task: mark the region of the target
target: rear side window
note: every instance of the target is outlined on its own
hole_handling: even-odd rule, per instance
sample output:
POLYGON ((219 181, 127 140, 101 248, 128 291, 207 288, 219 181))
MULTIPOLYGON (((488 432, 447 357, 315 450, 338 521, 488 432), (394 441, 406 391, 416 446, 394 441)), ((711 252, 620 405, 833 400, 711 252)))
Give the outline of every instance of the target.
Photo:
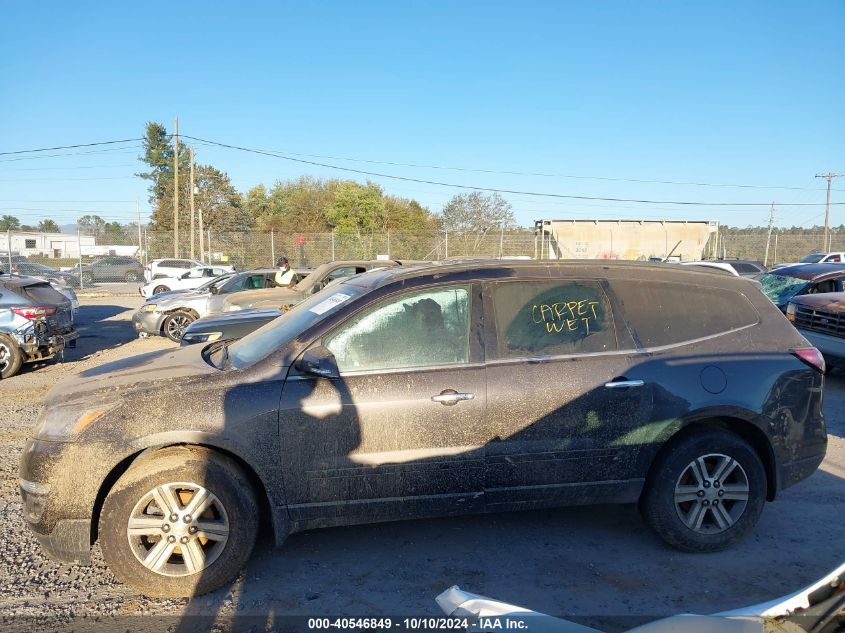
POLYGON ((610 351, 618 349, 611 308, 604 292, 597 283, 589 281, 568 281, 550 281, 504 282, 491 284, 492 300, 496 317, 497 359, 610 351))
POLYGON ((643 347, 669 345, 722 333, 757 323, 759 319, 756 309, 742 293, 733 290, 708 286, 668 282, 612 280, 611 287, 621 303, 624 318, 638 336, 643 347))
POLYGON ((64 296, 53 288, 48 284, 35 284, 27 286, 23 288, 23 293, 36 303, 40 305, 57 305, 64 304, 67 300, 64 296))

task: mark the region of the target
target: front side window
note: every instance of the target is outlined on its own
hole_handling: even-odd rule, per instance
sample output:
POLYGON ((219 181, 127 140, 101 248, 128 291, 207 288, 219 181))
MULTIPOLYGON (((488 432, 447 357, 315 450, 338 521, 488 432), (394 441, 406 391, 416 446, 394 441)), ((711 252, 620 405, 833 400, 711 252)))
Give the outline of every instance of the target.
POLYGON ((815 253, 817 254, 812 254, 805 257, 799 260, 799 263, 817 263, 821 262, 825 255, 821 253, 815 253))
POLYGON ((604 293, 594 281, 553 281, 501 282, 492 286, 492 299, 496 316, 497 358, 511 358, 611 351, 618 349, 610 306, 604 293))
POLYGON ((450 286, 416 292, 389 299, 363 312, 341 326, 325 340, 324 344, 334 355, 340 372, 369 371, 460 364, 469 361, 470 301, 470 286, 450 286))

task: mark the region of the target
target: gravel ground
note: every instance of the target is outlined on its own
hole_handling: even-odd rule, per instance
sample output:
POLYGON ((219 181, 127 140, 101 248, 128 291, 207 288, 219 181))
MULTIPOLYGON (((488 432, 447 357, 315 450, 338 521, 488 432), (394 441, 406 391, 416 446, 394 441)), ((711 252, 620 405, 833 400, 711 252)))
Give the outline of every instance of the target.
POLYGON ((634 508, 605 506, 417 521, 321 530, 293 535, 279 551, 261 545, 245 573, 233 586, 194 600, 152 600, 133 595, 116 582, 104 565, 96 546, 92 567, 58 564, 46 559, 22 522, 17 487, 17 469, 23 443, 33 427, 44 394, 55 382, 78 371, 126 356, 174 346, 163 338, 136 339, 131 327, 131 313, 142 301, 138 296, 82 296, 78 349, 67 352, 64 361, 28 368, 18 377, 0 382, 0 518, 9 535, 0 541, 0 628, 53 630, 63 623, 121 630, 209 630, 211 620, 238 614, 240 625, 262 629, 268 620, 280 629, 306 629, 305 620, 285 620, 289 616, 365 616, 440 615, 433 597, 451 585, 612 631, 680 612, 709 613, 769 599, 800 588, 845 560, 842 510, 845 493, 845 373, 834 374, 827 380, 825 408, 830 432, 829 453, 820 471, 768 504, 755 534, 731 551, 707 555, 684 555, 665 546, 644 527, 634 508))

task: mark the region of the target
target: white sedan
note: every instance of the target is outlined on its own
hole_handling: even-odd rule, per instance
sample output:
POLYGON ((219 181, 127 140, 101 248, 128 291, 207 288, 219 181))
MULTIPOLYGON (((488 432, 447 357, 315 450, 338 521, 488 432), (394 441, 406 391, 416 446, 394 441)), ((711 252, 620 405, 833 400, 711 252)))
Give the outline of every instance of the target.
POLYGON ((216 277, 233 272, 234 268, 230 266, 196 266, 175 277, 171 277, 159 278, 151 281, 139 289, 140 293, 147 298, 153 295, 174 290, 184 290, 196 288, 216 277))

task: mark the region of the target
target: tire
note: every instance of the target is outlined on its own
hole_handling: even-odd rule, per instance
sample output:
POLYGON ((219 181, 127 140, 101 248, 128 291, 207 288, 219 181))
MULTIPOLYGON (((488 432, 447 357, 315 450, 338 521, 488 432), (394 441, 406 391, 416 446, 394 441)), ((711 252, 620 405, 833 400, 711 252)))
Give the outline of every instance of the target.
POLYGON ((169 291, 170 290, 167 286, 163 285, 159 285, 154 288, 153 293, 153 294, 157 294, 163 292, 169 291))
POLYGON ((93 275, 90 273, 85 272, 87 273, 82 273, 81 278, 82 282, 86 284, 90 284, 93 283, 93 275))
POLYGON ((23 363, 23 356, 16 342, 10 337, 4 334, 0 334, 0 378, 5 379, 13 376, 18 373, 23 363))
POLYGON ((668 544, 684 552, 712 552, 726 549, 736 544, 754 528, 762 512, 767 492, 766 473, 761 460, 753 448, 741 438, 726 431, 714 430, 699 433, 685 438, 669 447, 653 466, 640 502, 640 509, 647 524, 668 544), (703 477, 699 460, 703 460, 705 472, 703 477), (726 475, 719 475, 725 468, 729 469, 726 475))
POLYGON ((105 499, 99 521, 99 537, 104 560, 118 580, 136 592, 150 597, 173 598, 196 596, 215 590, 235 579, 250 557, 257 537, 259 510, 254 490, 244 473, 233 460, 216 452, 198 448, 174 447, 155 452, 136 461, 116 483, 105 499), (185 517, 201 488, 205 491, 202 515, 185 517), (191 554, 183 559, 181 544, 187 542, 191 554), (137 534, 129 534, 130 518, 137 527, 137 534), (161 510, 158 504, 163 501, 169 508, 161 510))
POLYGON ((169 315, 163 322, 162 327, 165 336, 171 340, 177 343, 181 341, 181 337, 188 325, 197 319, 194 315, 186 311, 178 310, 169 315))
POLYGON ((133 271, 129 271, 125 273, 124 280, 127 282, 134 282, 138 280, 139 276, 137 272, 133 271))

